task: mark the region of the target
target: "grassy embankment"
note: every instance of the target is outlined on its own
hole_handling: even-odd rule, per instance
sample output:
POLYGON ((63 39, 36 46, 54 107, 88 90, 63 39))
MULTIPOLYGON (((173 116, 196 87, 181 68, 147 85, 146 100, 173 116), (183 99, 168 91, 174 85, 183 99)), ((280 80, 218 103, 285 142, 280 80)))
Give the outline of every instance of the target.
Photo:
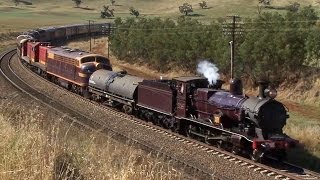
POLYGON ((76 177, 87 179, 180 179, 182 174, 171 167, 170 162, 166 162, 159 158, 152 157, 139 150, 134 149, 130 144, 121 144, 98 133, 77 128, 72 125, 63 122, 62 117, 54 119, 45 119, 43 113, 33 107, 29 109, 9 103, 0 103, 0 179, 53 179, 53 177, 63 176, 72 174, 76 177))

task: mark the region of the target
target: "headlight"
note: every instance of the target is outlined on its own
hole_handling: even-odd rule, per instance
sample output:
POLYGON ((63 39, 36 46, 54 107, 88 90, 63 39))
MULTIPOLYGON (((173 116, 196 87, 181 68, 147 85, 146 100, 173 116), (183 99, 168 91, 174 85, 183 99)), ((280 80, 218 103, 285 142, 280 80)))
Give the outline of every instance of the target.
POLYGON ((267 90, 266 88, 264 92, 265 96, 269 97, 273 99, 276 98, 277 94, 277 90, 273 88, 267 88, 267 90))

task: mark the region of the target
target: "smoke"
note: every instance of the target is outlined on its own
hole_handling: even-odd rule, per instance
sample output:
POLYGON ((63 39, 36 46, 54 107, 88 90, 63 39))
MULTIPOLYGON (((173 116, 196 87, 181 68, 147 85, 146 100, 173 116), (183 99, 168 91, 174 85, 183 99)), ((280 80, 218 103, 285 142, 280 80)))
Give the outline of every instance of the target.
POLYGON ((216 82, 219 78, 220 77, 218 73, 218 68, 212 63, 206 60, 199 62, 197 66, 197 72, 200 74, 204 75, 208 80, 210 85, 215 84, 216 82))

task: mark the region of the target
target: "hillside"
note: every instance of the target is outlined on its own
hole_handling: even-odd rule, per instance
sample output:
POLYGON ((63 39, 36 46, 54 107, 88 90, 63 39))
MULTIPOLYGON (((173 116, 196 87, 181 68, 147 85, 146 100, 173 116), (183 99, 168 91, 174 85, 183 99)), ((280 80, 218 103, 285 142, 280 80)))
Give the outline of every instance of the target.
MULTIPOLYGON (((17 7, 11 0, 3 0, 0 4, 0 23, 2 24, 1 31, 8 30, 14 30, 19 29, 24 30, 31 27, 40 26, 58 25, 70 23, 84 23, 89 19, 97 21, 102 21, 100 14, 103 5, 111 5, 110 1, 100 0, 83 0, 83 2, 80 6, 80 8, 74 8, 74 3, 70 0, 54 0, 50 1, 36 0, 32 0, 33 5, 25 5, 20 3, 17 7)), ((176 18, 182 15, 177 8, 185 2, 190 3, 193 7, 194 18, 200 19, 206 21, 210 21, 218 17, 223 17, 232 14, 236 14, 245 17, 253 16, 257 14, 257 10, 258 0, 224 0, 223 2, 214 0, 207 0, 208 9, 201 9, 198 4, 201 0, 188 0, 190 1, 180 0, 173 1, 167 0, 160 0, 156 1, 146 0, 134 0, 130 1, 120 0, 116 0, 115 5, 111 7, 115 10, 115 17, 125 17, 132 16, 128 13, 131 6, 140 11, 141 16, 164 17, 176 18)), ((303 0, 298 2, 303 6, 312 5, 319 9, 319 3, 315 0, 303 0)), ((280 0, 278 1, 273 1, 271 5, 277 7, 286 6, 293 2, 288 0, 280 0)), ((262 11, 275 11, 273 10, 265 9, 262 11)))

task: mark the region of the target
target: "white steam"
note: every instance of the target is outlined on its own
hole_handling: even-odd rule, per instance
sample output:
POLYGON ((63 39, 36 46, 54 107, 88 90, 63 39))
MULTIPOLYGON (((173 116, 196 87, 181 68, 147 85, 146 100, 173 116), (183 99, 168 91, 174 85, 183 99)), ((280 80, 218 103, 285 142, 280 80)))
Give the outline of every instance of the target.
POLYGON ((197 66, 197 72, 200 74, 204 75, 208 80, 210 85, 215 84, 217 80, 218 80, 220 76, 219 77, 218 71, 219 69, 212 63, 206 60, 199 62, 197 66))

